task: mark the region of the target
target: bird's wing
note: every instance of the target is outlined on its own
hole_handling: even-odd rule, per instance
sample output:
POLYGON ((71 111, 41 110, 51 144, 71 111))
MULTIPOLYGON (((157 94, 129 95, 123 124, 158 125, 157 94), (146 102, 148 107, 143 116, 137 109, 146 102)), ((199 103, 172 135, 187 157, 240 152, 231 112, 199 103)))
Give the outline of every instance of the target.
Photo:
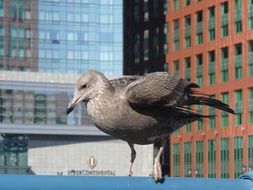
POLYGON ((115 88, 124 88, 130 84, 131 83, 135 81, 141 77, 139 76, 126 76, 124 77, 118 78, 110 80, 111 85, 115 88))
POLYGON ((182 79, 179 76, 165 72, 154 72, 156 73, 151 73, 133 82, 127 86, 126 95, 127 100, 132 104, 139 106, 168 106, 175 107, 179 106, 185 97, 185 94, 188 88, 192 87, 195 88, 199 86, 194 83, 190 83, 189 81, 182 79))

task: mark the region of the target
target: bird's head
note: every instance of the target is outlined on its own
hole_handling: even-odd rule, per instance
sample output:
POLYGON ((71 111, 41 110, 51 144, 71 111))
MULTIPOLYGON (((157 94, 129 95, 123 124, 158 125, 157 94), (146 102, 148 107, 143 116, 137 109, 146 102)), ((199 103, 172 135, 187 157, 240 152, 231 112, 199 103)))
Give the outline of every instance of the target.
POLYGON ((74 108, 78 103, 82 101, 87 103, 90 99, 94 98, 99 93, 99 89, 100 85, 99 85, 102 81, 101 82, 101 78, 105 78, 101 73, 94 71, 89 71, 88 73, 82 74, 76 82, 75 87, 74 97, 73 98, 69 104, 67 110, 66 108, 66 113, 69 114, 74 108))

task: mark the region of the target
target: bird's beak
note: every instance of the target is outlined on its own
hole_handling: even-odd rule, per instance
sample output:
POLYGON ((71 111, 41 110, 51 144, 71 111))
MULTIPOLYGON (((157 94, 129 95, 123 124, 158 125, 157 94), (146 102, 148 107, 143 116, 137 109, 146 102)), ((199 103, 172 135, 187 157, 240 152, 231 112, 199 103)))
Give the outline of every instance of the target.
POLYGON ((67 116, 70 112, 72 112, 77 103, 80 101, 80 97, 78 96, 74 96, 74 97, 68 106, 66 110, 66 112, 67 116))

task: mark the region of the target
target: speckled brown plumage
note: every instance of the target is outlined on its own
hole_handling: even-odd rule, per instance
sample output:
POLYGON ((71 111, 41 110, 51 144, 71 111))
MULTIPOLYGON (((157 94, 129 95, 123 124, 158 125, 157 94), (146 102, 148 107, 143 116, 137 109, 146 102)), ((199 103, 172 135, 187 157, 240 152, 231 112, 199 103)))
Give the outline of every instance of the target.
MULTIPOLYGON (((108 134, 128 142, 134 155, 133 144, 151 144, 157 142, 165 142, 168 137, 172 132, 186 124, 205 117, 184 108, 189 105, 199 104, 211 106, 228 112, 233 113, 233 110, 227 105, 218 100, 212 99, 195 90, 199 85, 189 82, 176 75, 170 74, 166 72, 157 72, 148 74, 144 76, 130 76, 109 80, 101 73, 94 71, 90 71, 79 78, 75 87, 75 94, 73 99, 68 108, 67 113, 71 112, 76 104, 81 101, 85 102, 87 106, 87 112, 96 127, 108 134)), ((157 160, 154 170, 154 175, 156 180, 161 178, 159 162, 157 160)), ((158 156, 159 157, 163 149, 160 150, 158 156)), ((132 163, 135 157, 131 157, 132 163)))

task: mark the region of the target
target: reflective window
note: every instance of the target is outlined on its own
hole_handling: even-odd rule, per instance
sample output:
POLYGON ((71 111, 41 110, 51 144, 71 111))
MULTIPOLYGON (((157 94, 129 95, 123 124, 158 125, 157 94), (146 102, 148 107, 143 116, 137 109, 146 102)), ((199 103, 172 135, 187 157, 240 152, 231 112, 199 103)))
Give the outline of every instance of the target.
POLYGON ((122 16, 123 12, 122 1, 104 0, 99 2, 82 0, 74 1, 65 0, 59 1, 42 1, 44 0, 35 1, 13 0, 4 7, 2 0, 0 2, 0 16, 6 17, 7 21, 14 20, 8 28, 8 25, 0 26, 0 39, 3 35, 3 42, 11 45, 5 47, 0 43, 0 56, 5 58, 6 61, 2 64, 5 70, 29 70, 43 72, 48 72, 81 73, 91 69, 95 69, 100 71, 107 75, 122 75, 123 65, 123 52, 122 43, 123 33, 122 16), (105 46, 111 58, 111 64, 106 63, 107 59, 100 59, 100 54, 103 53, 100 46, 105 46), (77 61, 74 64, 68 61, 69 59, 77 61), (13 65, 8 65, 10 58, 13 65), (84 56, 79 52, 85 52, 84 56), (2 9, 7 7, 8 11, 2 9), (72 53, 78 51, 75 55, 72 53))

